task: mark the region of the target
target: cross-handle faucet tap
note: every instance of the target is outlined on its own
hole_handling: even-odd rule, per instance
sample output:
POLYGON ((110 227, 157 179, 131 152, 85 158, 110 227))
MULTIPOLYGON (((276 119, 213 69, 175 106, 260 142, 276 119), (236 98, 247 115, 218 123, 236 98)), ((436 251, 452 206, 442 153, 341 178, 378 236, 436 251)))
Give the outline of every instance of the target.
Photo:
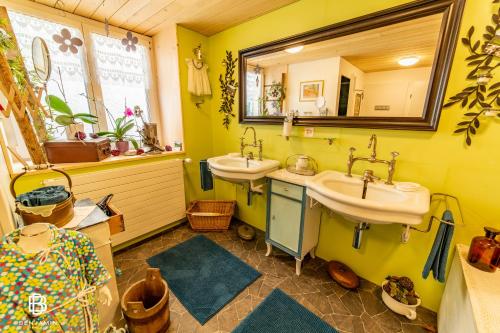
POLYGON ((392 158, 389 162, 388 165, 388 177, 386 182, 384 183, 388 185, 393 185, 393 182, 392 182, 395 170, 396 161, 396 157, 400 155, 400 153, 395 151, 393 151, 394 152, 391 152, 392 158))
POLYGON ((257 145, 258 149, 259 159, 261 162, 263 158, 263 140, 261 139, 258 140, 259 144, 257 145))
POLYGON ((376 152, 377 142, 377 138, 376 134, 372 134, 372 135, 370 138, 369 144, 368 145, 368 149, 372 148, 372 152, 371 157, 372 160, 376 160, 376 152))
POLYGON ((356 150, 356 148, 354 147, 350 147, 349 150, 350 152, 347 164, 347 171, 346 176, 351 177, 352 177, 352 168, 354 164, 355 159, 354 157, 354 153, 356 150))

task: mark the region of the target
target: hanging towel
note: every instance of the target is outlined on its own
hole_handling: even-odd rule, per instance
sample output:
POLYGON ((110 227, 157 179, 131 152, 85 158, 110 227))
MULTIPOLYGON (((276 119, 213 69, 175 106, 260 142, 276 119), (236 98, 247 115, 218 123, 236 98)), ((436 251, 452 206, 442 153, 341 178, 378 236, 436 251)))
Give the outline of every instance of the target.
MULTIPOLYGON (((432 269, 434 279, 444 283, 445 281, 445 272, 449 250, 452 238, 453 237, 454 225, 450 225, 445 223, 440 223, 435 239, 428 258, 422 273, 423 278, 426 279, 432 269)), ((448 209, 443 213, 442 220, 452 223, 454 223, 453 215, 448 209)))
POLYGON ((205 191, 212 190, 213 188, 213 181, 212 174, 209 169, 209 164, 208 166, 207 160, 200 160, 200 174, 201 188, 205 191))
POLYGON ((208 75, 208 67, 205 63, 197 61, 193 59, 185 59, 188 67, 188 90, 192 95, 198 96, 211 95, 211 89, 209 80, 208 75))

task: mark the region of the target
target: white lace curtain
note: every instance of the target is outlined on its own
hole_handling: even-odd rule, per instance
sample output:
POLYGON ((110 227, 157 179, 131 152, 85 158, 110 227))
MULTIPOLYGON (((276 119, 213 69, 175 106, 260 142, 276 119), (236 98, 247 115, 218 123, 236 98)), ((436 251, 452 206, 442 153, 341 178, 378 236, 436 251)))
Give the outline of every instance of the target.
POLYGON ((79 46, 76 54, 69 51, 65 52, 61 52, 59 48, 61 44, 53 40, 53 35, 61 35, 61 30, 66 29, 70 32, 71 36, 83 40, 81 32, 77 29, 34 17, 15 12, 9 11, 9 16, 24 60, 28 71, 33 70, 33 65, 31 53, 33 38, 40 37, 44 39, 48 46, 51 58, 53 72, 51 77, 54 78, 54 72, 60 70, 65 80, 80 81, 86 80, 86 74, 84 70, 84 46, 79 46))
POLYGON ((128 85, 136 86, 142 88, 149 89, 148 64, 146 52, 144 46, 136 44, 134 50, 127 51, 121 40, 96 34, 92 34, 93 45, 94 49, 94 56, 100 80, 108 81, 107 84, 128 85))

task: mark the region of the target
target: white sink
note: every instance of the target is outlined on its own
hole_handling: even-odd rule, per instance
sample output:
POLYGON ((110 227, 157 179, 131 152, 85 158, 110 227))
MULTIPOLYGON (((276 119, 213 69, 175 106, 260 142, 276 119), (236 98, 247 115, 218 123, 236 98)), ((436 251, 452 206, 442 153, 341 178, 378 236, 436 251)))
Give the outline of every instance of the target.
POLYGON ((357 222, 363 222, 373 224, 383 224, 398 223, 410 225, 420 224, 424 216, 429 210, 430 193, 428 189, 421 187, 417 190, 412 192, 404 192, 396 189, 394 185, 387 185, 382 181, 368 184, 366 198, 362 200, 363 182, 360 176, 347 177, 342 173, 335 171, 324 171, 307 181, 307 195, 316 200, 328 208, 344 216, 357 222))
POLYGON ((211 170, 212 174, 216 176, 232 182, 240 182, 255 181, 264 178, 266 174, 279 168, 279 161, 274 160, 264 159, 261 161, 257 159, 252 160, 248 160, 242 157, 230 155, 209 158, 207 161, 211 170))

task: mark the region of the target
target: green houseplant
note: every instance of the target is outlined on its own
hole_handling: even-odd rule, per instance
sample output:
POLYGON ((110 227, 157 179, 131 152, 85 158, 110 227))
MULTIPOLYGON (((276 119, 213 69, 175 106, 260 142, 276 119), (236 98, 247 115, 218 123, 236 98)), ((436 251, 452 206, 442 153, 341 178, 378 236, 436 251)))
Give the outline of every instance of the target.
POLYGON ((91 124, 97 124, 97 117, 91 114, 87 113, 74 113, 65 101, 54 95, 46 95, 46 102, 49 107, 55 114, 54 120, 57 124, 65 127, 66 134, 68 139, 73 139, 77 138, 78 134, 84 132, 84 123, 91 124))
POLYGON ((126 134, 135 126, 133 119, 127 120, 127 115, 114 119, 114 131, 104 131, 96 133, 100 136, 108 137, 115 141, 116 149, 123 153, 129 150, 129 142, 133 142, 132 143, 135 149, 139 148, 137 141, 132 137, 126 134))

